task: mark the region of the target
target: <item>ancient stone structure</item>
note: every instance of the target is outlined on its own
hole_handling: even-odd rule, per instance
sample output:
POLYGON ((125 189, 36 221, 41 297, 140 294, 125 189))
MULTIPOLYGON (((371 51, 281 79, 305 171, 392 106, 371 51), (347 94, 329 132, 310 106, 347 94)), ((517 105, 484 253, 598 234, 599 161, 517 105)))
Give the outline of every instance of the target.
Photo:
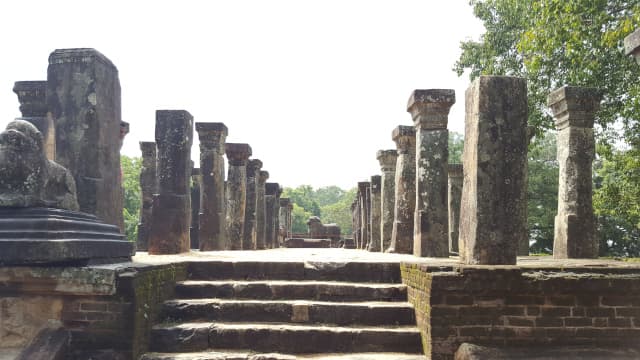
POLYGON ((289 198, 279 198, 279 222, 280 226, 279 227, 279 240, 282 245, 285 241, 291 235, 290 230, 291 210, 290 206, 292 205, 289 198))
POLYGON ((457 254, 459 251, 459 243, 458 245, 459 229, 460 211, 463 181, 463 169, 462 164, 448 164, 448 217, 449 229, 448 234, 449 252, 457 254))
POLYGON ((471 84, 466 93, 465 143, 463 156, 464 178, 461 206, 459 234, 460 254, 463 261, 468 264, 496 265, 500 264, 511 265, 516 263, 518 245, 527 234, 526 219, 526 190, 525 183, 527 167, 527 94, 525 79, 512 77, 496 76, 482 76, 471 84))
POLYGON ((273 217, 274 223, 273 229, 274 247, 280 247, 279 239, 280 219, 279 215, 280 211, 280 197, 283 191, 282 187, 279 184, 276 192, 276 196, 274 200, 274 213, 273 217))
POLYGON ((269 172, 260 170, 258 175, 256 189, 256 240, 255 249, 266 249, 266 214, 265 191, 265 184, 269 177, 269 172))
POLYGON ((275 216, 276 218, 275 208, 276 196, 279 190, 279 184, 267 182, 265 185, 265 238, 266 248, 274 248, 277 239, 275 239, 276 230, 275 229, 275 216))
POLYGON ((451 107, 455 102, 455 90, 435 89, 428 90, 415 90, 408 101, 407 110, 411 115, 416 129, 416 197, 414 223, 414 240, 413 251, 414 255, 424 257, 448 257, 449 253, 448 238, 447 173, 448 161, 448 115, 451 107))
POLYGON ((394 253, 400 253, 413 254, 413 237, 416 193, 415 180, 415 162, 416 142, 415 129, 410 126, 403 126, 401 125, 393 130, 392 137, 397 147, 397 161, 395 179, 395 194, 394 217, 391 242, 390 246, 386 251, 394 253))
POLYGON ((192 172, 191 181, 191 215, 190 238, 190 249, 199 249, 199 219, 201 192, 202 177, 201 172, 199 168, 193 168, 192 172))
POLYGON ((251 148, 248 144, 240 143, 226 143, 225 148, 229 166, 226 187, 226 198, 227 210, 226 214, 227 234, 231 250, 242 250, 244 231, 244 227, 246 204, 246 174, 248 159, 252 154, 251 148))
POLYGON ((335 244, 340 240, 341 236, 341 230, 338 224, 323 224, 320 218, 316 216, 311 216, 307 222, 308 227, 309 237, 313 239, 330 239, 333 244, 335 244))
POLYGON ((157 165, 158 193, 153 195, 152 214, 150 224, 148 244, 148 253, 153 254, 174 254, 189 251, 190 247, 191 204, 190 181, 192 166, 190 155, 193 138, 193 117, 185 110, 157 110, 156 115, 155 137, 157 149, 157 165))
POLYGON ((370 220, 369 224, 370 232, 370 241, 367 250, 377 252, 381 251, 381 175, 371 176, 370 187, 370 220))
POLYGON ((31 122, 41 133, 43 137, 45 156, 50 160, 55 160, 55 128, 52 118, 47 116, 46 93, 47 81, 19 81, 14 84, 13 92, 17 95, 20 105, 20 110, 22 115, 19 119, 31 122))
POLYGON ((201 251, 222 250, 227 249, 225 222, 225 186, 224 181, 225 173, 224 158, 226 137, 228 133, 227 127, 222 123, 196 122, 195 127, 199 137, 200 147, 200 167, 202 176, 199 221, 199 243, 201 251))
POLYGON ((242 246, 242 250, 256 249, 257 237, 257 223, 256 225, 257 218, 256 214, 257 204, 257 178, 262 167, 262 162, 258 159, 250 159, 247 164, 246 189, 246 202, 245 213, 244 230, 242 246))
POLYGON ((370 197, 370 182, 358 182, 358 192, 360 208, 360 215, 361 217, 360 222, 361 232, 360 230, 361 237, 359 245, 359 249, 367 249, 368 245, 370 241, 370 208, 371 204, 370 197))
POLYGON ((46 94, 48 111, 55 126, 55 160, 71 172, 77 185, 79 205, 81 211, 93 214, 108 223, 116 225, 123 230, 123 199, 120 191, 113 191, 121 188, 119 147, 120 139, 121 108, 120 103, 120 86, 117 69, 109 59, 94 49, 57 49, 49 57, 49 62, 46 94))
POLYGON ((377 152, 377 158, 381 167, 381 192, 380 196, 381 200, 381 223, 380 227, 381 241, 381 251, 385 251, 389 248, 391 241, 394 217, 395 195, 395 181, 396 163, 398 154, 396 150, 381 150, 377 152))
POLYGON ((352 220, 352 234, 355 248, 359 248, 361 239, 361 229, 360 222, 361 218, 360 213, 360 208, 359 197, 360 196, 356 195, 356 200, 355 198, 351 206, 352 220))
POLYGON ((596 258, 598 254, 598 241, 596 235, 596 228, 592 202, 592 164, 595 154, 595 143, 593 126, 596 112, 599 108, 602 95, 598 89, 565 86, 552 92, 548 98, 548 103, 555 118, 557 130, 557 157, 559 165, 558 210, 555 220, 554 245, 553 253, 555 258, 596 258))
POLYGON ((634 57, 639 65, 640 63, 640 29, 636 29, 633 33, 627 36, 624 40, 625 53, 634 57))
POLYGON ((136 244, 138 250, 147 250, 148 246, 149 227, 151 218, 153 199, 153 194, 157 193, 156 160, 156 146, 155 142, 139 142, 142 155, 142 160, 140 176, 141 199, 141 203, 138 228, 138 235, 136 244))

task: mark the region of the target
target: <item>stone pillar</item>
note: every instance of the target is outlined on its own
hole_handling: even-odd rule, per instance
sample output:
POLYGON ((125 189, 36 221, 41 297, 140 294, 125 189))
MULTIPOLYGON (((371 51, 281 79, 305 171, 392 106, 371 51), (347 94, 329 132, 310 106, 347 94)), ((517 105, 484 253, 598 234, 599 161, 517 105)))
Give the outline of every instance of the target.
POLYGON ((255 249, 266 249, 266 214, 265 191, 265 184, 270 174, 266 171, 259 171, 256 188, 256 240, 255 249))
POLYGON ((449 110, 455 102, 455 90, 435 89, 428 90, 415 90, 408 101, 407 110, 411 115, 416 129, 416 197, 414 223, 414 245, 413 252, 415 256, 426 257, 449 257, 448 234, 447 173, 448 161, 448 132, 447 127, 449 110))
POLYGON ((463 181, 463 169, 462 164, 449 164, 448 169, 448 212, 449 234, 449 251, 452 253, 459 254, 459 245, 458 243, 459 233, 460 210, 463 181))
POLYGON ((244 227, 244 231, 242 245, 242 250, 251 250, 256 249, 257 237, 257 227, 256 223, 257 219, 256 215, 257 203, 257 195, 256 191, 257 187, 257 178, 263 165, 259 159, 252 159, 248 161, 247 167, 246 188, 246 203, 244 227))
POLYGON ((274 224, 273 230, 274 232, 273 236, 274 242, 274 247, 276 248, 280 247, 279 239, 280 225, 279 217, 280 205, 280 197, 283 191, 283 189, 278 185, 276 196, 274 202, 274 218, 273 216, 274 224))
POLYGON ((359 233, 360 229, 359 224, 359 204, 357 195, 356 194, 356 199, 352 202, 351 206, 352 222, 352 235, 355 247, 357 248, 359 243, 359 233))
POLYGON ((158 183, 158 193, 153 195, 152 212, 148 245, 149 254, 173 254, 190 251, 190 243, 191 205, 190 182, 192 163, 190 159, 193 136, 193 117, 185 110, 157 110, 156 115, 155 137, 157 148, 157 163, 156 167, 158 183))
POLYGON ((464 176, 461 205, 459 235, 460 253, 462 261, 467 264, 496 265, 511 265, 516 264, 518 246, 523 236, 527 237, 526 214, 527 130, 527 92, 525 79, 505 76, 481 76, 471 84, 466 93, 465 143, 463 157, 464 176))
POLYGON ((158 190, 156 171, 156 142, 139 142, 142 155, 142 160, 140 176, 141 199, 141 203, 138 228, 137 244, 137 249, 146 251, 148 248, 149 229, 151 218, 153 199, 153 194, 157 194, 158 190))
POLYGON ((199 219, 201 191, 202 176, 199 168, 193 168, 192 172, 191 189, 191 215, 190 238, 190 249, 199 249, 199 219))
POLYGON ((44 149, 47 159, 51 160, 55 160, 55 128, 52 117, 47 117, 46 91, 47 87, 47 81, 19 81, 14 83, 13 91, 17 95, 20 105, 20 111, 22 115, 19 119, 31 122, 42 134, 44 139, 44 149))
POLYGON ((635 31, 626 37, 625 36, 624 43, 625 51, 626 55, 630 55, 634 57, 639 65, 640 63, 640 29, 636 29, 635 31))
POLYGON ((279 198, 279 225, 280 223, 279 230, 279 243, 283 245, 288 235, 287 226, 288 219, 288 215, 290 200, 289 198, 279 198))
POLYGON ((380 227, 381 241, 381 250, 383 252, 389 248, 391 240, 394 217, 395 195, 395 178, 397 155, 397 150, 379 150, 377 153, 377 159, 380 163, 382 175, 381 176, 381 223, 380 227))
POLYGON ((360 209, 360 215, 361 239, 359 249, 366 249, 370 240, 369 225, 370 201, 370 182, 358 182, 358 189, 360 209))
POLYGON ((565 86, 552 92, 548 98, 548 104, 556 120, 557 134, 557 157, 559 166, 558 210, 555 220, 554 245, 553 253, 555 258, 598 258, 598 241, 596 235, 596 228, 592 202, 592 164, 595 154, 595 144, 593 127, 595 115, 599 108, 602 95, 598 89, 565 86))
POLYGON ((392 138, 396 144, 398 153, 395 180, 395 195, 394 218, 392 233, 391 244, 387 251, 393 253, 398 253, 413 254, 413 248, 414 213, 415 209, 416 191, 415 182, 416 176, 415 165, 416 139, 414 126, 399 126, 392 132, 392 138))
POLYGON ((124 230, 123 213, 123 199, 120 191, 114 190, 121 188, 119 147, 120 139, 121 106, 120 87, 117 70, 110 60, 94 49, 57 49, 49 57, 47 88, 46 92, 48 115, 55 126, 55 140, 56 162, 71 171, 76 183, 80 211, 93 214, 108 223, 116 225, 124 230))
POLYGON ((287 218, 287 233, 286 237, 288 238, 292 237, 292 231, 293 217, 292 213, 294 208, 294 204, 290 201, 288 205, 287 218))
POLYGON ((201 251, 224 250, 229 248, 226 238, 225 219, 225 187, 224 180, 225 174, 224 155, 226 138, 228 134, 228 129, 223 123, 205 122, 197 122, 195 126, 198 133, 200 146, 200 167, 202 176, 201 183, 199 218, 199 243, 201 251))
POLYGON ((279 189, 279 184, 275 183, 271 183, 267 182, 265 186, 265 240, 267 248, 274 248, 275 244, 274 233, 275 235, 274 225, 275 227, 275 209, 276 195, 279 189))
POLYGON ((231 250, 242 250, 242 245, 244 233, 244 225, 246 206, 246 174, 248 159, 252 154, 251 148, 248 144, 240 143, 226 143, 225 148, 229 166, 226 187, 226 197, 227 211, 226 215, 227 235, 231 250))
POLYGON ((371 204, 370 211, 370 238, 369 245, 367 249, 369 251, 373 251, 377 252, 381 251, 381 180, 381 176, 375 175, 371 176, 370 189, 370 200, 371 204))

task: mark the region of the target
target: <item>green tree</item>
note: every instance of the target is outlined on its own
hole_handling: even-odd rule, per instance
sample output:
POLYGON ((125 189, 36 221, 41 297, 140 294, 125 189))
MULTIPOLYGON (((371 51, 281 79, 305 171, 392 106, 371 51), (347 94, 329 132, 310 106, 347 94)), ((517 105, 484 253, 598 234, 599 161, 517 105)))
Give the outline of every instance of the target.
POLYGON ((295 203, 294 202, 292 213, 292 233, 307 233, 308 231, 307 220, 313 215, 311 212, 305 211, 305 209, 295 203))
POLYGON ((344 235, 350 235, 352 232, 352 220, 351 205, 357 193, 357 189, 355 187, 347 191, 338 188, 342 194, 337 198, 335 202, 321 207, 322 219, 323 223, 335 223, 340 226, 341 232, 344 235))
POLYGON ((320 207, 314 198, 314 189, 309 185, 302 185, 295 188, 284 188, 281 197, 288 198, 294 203, 305 210, 307 212, 311 213, 312 215, 320 217, 320 207))
POLYGON ((344 190, 337 186, 328 186, 319 188, 313 192, 313 198, 316 202, 321 208, 321 213, 325 214, 322 211, 322 207, 327 205, 334 204, 340 201, 345 194, 344 190))
POLYGON ((449 132, 448 143, 448 149, 449 163, 461 163, 462 154, 463 150, 464 142, 464 137, 462 134, 455 132, 449 132))
POLYGON ((136 241, 137 237, 137 225, 139 221, 139 216, 141 201, 139 178, 141 167, 141 159, 136 157, 130 157, 123 155, 121 157, 122 183, 124 190, 124 204, 123 213, 125 225, 125 232, 129 241, 136 241))

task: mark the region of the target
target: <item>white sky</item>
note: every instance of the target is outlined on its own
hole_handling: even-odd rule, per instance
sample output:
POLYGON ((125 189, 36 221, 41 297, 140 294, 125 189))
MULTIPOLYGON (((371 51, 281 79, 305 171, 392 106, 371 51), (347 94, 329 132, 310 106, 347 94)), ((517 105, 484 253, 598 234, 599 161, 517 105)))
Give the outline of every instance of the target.
MULTIPOLYGON (((413 89, 454 88, 457 99, 449 118, 449 130, 464 133, 464 92, 469 83, 467 77, 458 78, 451 69, 460 54, 459 41, 479 37, 483 26, 473 16, 467 0, 378 1, 333 0, 311 1, 298 0, 170 1, 21 1, 3 1, 0 5, 0 30, 3 53, 0 65, 0 128, 19 115, 17 96, 12 91, 14 80, 46 80, 48 54, 57 48, 93 47, 111 59, 118 68, 122 90, 122 117, 131 124, 131 132, 124 141, 123 154, 140 157, 138 141, 154 141, 155 109, 186 109, 199 121, 224 122, 229 129, 228 142, 246 142, 252 146, 254 157, 262 160, 273 181, 285 186, 311 185, 315 187, 333 185, 350 188, 380 171, 375 155, 377 150, 395 148, 390 133, 397 125, 412 125, 406 103, 413 89)), ((191 158, 198 162, 198 145, 196 140, 191 158)))

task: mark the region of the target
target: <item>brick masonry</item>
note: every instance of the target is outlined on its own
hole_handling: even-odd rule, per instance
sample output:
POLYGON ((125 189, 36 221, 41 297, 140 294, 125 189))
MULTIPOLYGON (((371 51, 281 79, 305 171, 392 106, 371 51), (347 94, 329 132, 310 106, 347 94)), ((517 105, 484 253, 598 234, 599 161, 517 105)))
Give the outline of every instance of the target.
POLYGON ((425 353, 435 359, 451 359, 458 346, 464 342, 492 346, 538 346, 589 345, 638 347, 637 340, 640 335, 640 269, 596 268, 523 268, 515 266, 471 266, 431 267, 427 265, 404 263, 401 267, 403 281, 408 287, 409 301, 414 305, 417 319, 422 334, 425 353))

